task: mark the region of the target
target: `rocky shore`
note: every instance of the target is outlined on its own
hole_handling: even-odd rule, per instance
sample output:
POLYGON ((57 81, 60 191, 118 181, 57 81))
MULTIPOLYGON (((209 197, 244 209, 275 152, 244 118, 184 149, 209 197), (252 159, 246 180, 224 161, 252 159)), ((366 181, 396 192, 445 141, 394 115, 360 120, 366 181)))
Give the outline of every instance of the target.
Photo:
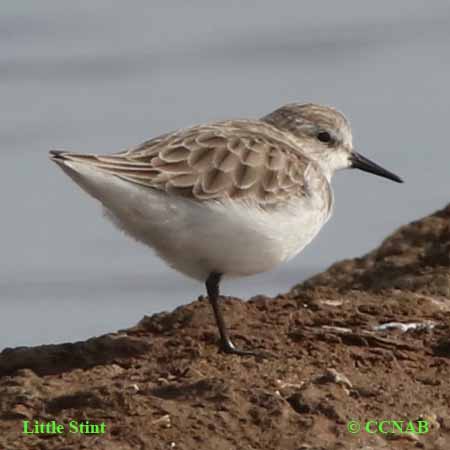
POLYGON ((133 328, 77 343, 10 349, 0 352, 0 450, 65 450, 71 449, 114 450, 161 449, 194 450, 289 450, 450 449, 450 209, 449 205, 444 209, 401 228, 365 257, 340 262, 275 299, 259 295, 247 302, 234 298, 226 298, 223 310, 236 344, 269 350, 275 357, 267 359, 224 355, 217 352, 215 327, 209 305, 204 298, 170 312, 145 317, 133 328), (427 432, 419 428, 419 423, 426 423, 427 432))

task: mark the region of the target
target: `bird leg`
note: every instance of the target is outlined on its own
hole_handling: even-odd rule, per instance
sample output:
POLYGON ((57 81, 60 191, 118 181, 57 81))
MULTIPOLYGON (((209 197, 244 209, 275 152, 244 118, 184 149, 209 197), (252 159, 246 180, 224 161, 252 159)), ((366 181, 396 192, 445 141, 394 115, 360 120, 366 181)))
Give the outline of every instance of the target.
POLYGON ((220 335, 220 347, 223 352, 231 354, 235 354, 243 356, 267 356, 266 354, 248 350, 242 350, 235 347, 230 338, 228 333, 219 303, 219 285, 222 275, 221 273, 212 272, 208 277, 205 284, 210 304, 212 306, 216 322, 220 335))

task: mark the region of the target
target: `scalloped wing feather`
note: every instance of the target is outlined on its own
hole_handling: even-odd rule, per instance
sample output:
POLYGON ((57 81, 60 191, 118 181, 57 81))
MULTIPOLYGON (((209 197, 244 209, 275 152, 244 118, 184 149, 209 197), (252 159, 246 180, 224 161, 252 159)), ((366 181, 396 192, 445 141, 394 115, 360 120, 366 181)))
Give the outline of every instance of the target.
POLYGON ((184 129, 149 140, 138 146, 113 155, 93 155, 65 154, 65 158, 83 161, 131 182, 188 197, 198 201, 224 198, 253 200, 262 205, 269 205, 288 199, 293 196, 306 196, 308 191, 305 179, 306 171, 320 172, 315 164, 279 131, 266 123, 255 121, 227 121, 184 129))

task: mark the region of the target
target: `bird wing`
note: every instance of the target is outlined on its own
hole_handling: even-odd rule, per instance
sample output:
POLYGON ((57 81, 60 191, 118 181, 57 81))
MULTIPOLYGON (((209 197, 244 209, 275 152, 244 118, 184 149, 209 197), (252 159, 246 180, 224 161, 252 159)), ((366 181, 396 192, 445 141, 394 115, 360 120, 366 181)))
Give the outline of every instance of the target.
POLYGON ((64 158, 87 163, 130 182, 200 201, 229 198, 255 201, 261 205, 269 205, 296 196, 304 196, 308 191, 306 173, 319 171, 317 166, 280 132, 270 125, 257 121, 228 121, 197 126, 166 134, 150 140, 136 147, 111 155, 85 155, 65 153, 64 158))

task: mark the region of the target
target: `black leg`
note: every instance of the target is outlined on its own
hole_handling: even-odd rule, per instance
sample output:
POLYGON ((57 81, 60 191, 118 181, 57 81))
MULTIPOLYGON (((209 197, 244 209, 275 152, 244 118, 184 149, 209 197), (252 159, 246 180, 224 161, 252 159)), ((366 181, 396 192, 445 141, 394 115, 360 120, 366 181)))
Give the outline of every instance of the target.
POLYGON ((267 354, 248 350, 241 350, 235 347, 230 338, 225 324, 219 302, 219 285, 222 275, 223 274, 212 272, 208 277, 206 281, 206 288, 208 295, 209 301, 213 309, 216 322, 220 335, 220 341, 221 350, 226 353, 242 355, 259 356, 268 356, 267 354))

